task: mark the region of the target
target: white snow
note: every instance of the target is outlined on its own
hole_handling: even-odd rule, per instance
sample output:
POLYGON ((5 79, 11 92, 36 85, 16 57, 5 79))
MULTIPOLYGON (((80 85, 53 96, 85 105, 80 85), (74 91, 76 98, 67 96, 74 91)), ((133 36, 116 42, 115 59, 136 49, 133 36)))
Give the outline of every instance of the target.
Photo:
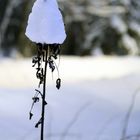
MULTIPOLYGON (((137 90, 138 90, 129 120, 126 135, 127 136, 139 134, 140 126, 140 91, 137 89, 140 89, 140 58, 136 57, 82 57, 84 58, 76 57, 62 57, 60 63, 60 69, 62 80, 62 88, 58 91, 55 87, 55 83, 52 83, 52 75, 48 76, 49 81, 47 81, 48 85, 47 90, 48 90, 46 99, 48 103, 46 110, 45 125, 46 123, 45 132, 45 140, 120 140, 125 122, 125 118, 132 101, 133 97, 137 90)), ((37 82, 35 79, 35 71, 31 66, 31 60, 14 60, 4 59, 0 61, 0 136, 1 140, 38 140, 40 136, 39 135, 40 129, 35 129, 34 126, 40 117, 40 104, 36 105, 34 110, 35 114, 32 121, 28 121, 28 115, 31 105, 31 99, 34 94, 34 90, 37 86, 37 82)), ((53 77, 55 80, 55 73, 53 77)))
POLYGON ((127 48, 129 50, 130 54, 135 55, 137 55, 139 51, 138 46, 136 40, 127 34, 124 34, 122 38, 122 42, 126 49, 127 48))
POLYGON ((60 44, 62 44, 64 41, 66 37, 66 35, 63 20, 61 13, 59 10, 58 5, 56 0, 36 0, 36 1, 33 6, 31 14, 29 15, 28 24, 26 29, 26 33, 25 33, 28 38, 32 41, 38 43, 55 44, 55 43, 60 44))
POLYGON ((127 27, 125 23, 121 17, 117 15, 114 14, 111 18, 110 21, 111 23, 109 24, 111 24, 113 28, 115 28, 118 32, 123 34, 124 33, 127 31, 127 27))
MULTIPOLYGON (((97 80, 109 78, 110 79, 118 78, 129 75, 138 74, 139 74, 140 70, 140 62, 139 58, 135 57, 83 57, 68 57, 64 56, 60 58, 60 67, 59 65, 60 76, 64 82, 65 83, 70 83, 88 80, 97 80)), ((35 76, 36 71, 32 66, 32 62, 31 58, 27 59, 0 59, 0 87, 9 88, 25 88, 36 87, 38 81, 35 76)), ((52 76, 51 71, 48 71, 48 84, 50 85, 54 85, 55 80, 52 80, 52 76)), ((57 77, 57 73, 54 73, 53 76, 54 78, 57 77)))
POLYGON ((129 23, 131 24, 129 25, 130 27, 129 28, 140 36, 140 24, 136 23, 138 22, 133 21, 129 23))

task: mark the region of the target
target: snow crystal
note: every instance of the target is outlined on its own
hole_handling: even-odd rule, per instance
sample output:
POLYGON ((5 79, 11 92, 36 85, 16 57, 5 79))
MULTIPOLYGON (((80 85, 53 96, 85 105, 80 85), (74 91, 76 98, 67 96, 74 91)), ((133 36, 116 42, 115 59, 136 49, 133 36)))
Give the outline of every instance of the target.
POLYGON ((29 15, 28 24, 26 29, 26 33, 25 33, 28 38, 32 41, 38 43, 55 44, 62 44, 64 41, 66 37, 66 35, 63 20, 61 13, 59 10, 58 5, 56 0, 38 0, 34 3, 31 14, 29 15))

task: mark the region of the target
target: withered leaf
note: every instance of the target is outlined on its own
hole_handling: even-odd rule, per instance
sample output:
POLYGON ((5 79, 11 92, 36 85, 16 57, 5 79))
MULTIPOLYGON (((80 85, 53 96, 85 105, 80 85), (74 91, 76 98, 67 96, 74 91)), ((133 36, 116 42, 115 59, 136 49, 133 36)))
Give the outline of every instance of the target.
POLYGON ((59 77, 56 81, 56 88, 59 89, 60 89, 61 85, 61 79, 59 77))

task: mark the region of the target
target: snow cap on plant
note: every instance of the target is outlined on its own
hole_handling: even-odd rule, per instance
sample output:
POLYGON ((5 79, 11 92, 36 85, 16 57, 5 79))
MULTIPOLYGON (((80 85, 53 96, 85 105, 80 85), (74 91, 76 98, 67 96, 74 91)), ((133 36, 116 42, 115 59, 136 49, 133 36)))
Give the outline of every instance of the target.
POLYGON ((36 0, 36 1, 33 6, 32 11, 29 16, 28 23, 25 34, 32 42, 44 44, 62 44, 64 41, 66 37, 65 29, 63 21, 63 18, 60 11, 58 7, 57 1, 55 0, 36 0))
POLYGON ((39 102, 41 98, 42 103, 41 116, 39 120, 36 124, 35 126, 37 129, 40 124, 41 126, 41 131, 40 140, 44 140, 44 128, 45 106, 47 105, 46 98, 46 82, 47 68, 50 68, 52 73, 56 70, 57 70, 58 76, 56 80, 56 88, 60 90, 61 84, 61 80, 59 76, 59 72, 58 67, 55 61, 60 55, 60 50, 61 46, 60 46, 64 41, 66 37, 66 35, 62 16, 60 11, 59 10, 58 5, 56 0, 36 0, 35 4, 33 6, 31 14, 29 15, 28 24, 26 30, 26 35, 30 40, 36 44, 37 48, 37 55, 33 57, 32 62, 36 70, 36 75, 37 79, 39 79, 38 89, 35 89, 36 92, 34 97, 32 98, 33 102, 29 114, 29 119, 32 119, 33 115, 34 115, 32 111, 35 103, 39 102), (42 92, 40 89, 42 86, 42 92))

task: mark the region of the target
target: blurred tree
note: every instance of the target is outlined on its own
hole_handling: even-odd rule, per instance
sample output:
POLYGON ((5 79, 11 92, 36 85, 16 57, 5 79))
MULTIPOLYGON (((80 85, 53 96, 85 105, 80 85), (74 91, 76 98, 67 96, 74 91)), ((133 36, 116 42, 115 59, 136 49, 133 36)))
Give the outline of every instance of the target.
MULTIPOLYGON (((139 54, 140 50, 140 0, 69 0, 71 1, 65 0, 59 0, 60 7, 64 13, 65 22, 66 26, 67 33, 68 35, 65 44, 66 47, 63 47, 63 53, 67 54, 78 55, 90 55, 98 53, 122 55, 129 54, 135 55, 139 54)), ((32 5, 35 0, 0 0, 0 36, 1 38, 0 43, 3 51, 5 55, 9 55, 13 49, 13 48, 18 51, 22 54, 26 56, 30 56, 34 51, 35 47, 27 47, 31 45, 27 39, 24 34, 27 22, 27 19, 32 5)))
POLYGON ((101 49, 98 52, 106 54, 114 54, 121 55, 130 54, 135 55, 139 54, 140 38, 140 1, 138 0, 82 0, 73 0, 69 1, 65 0, 60 0, 62 7, 65 12, 65 19, 67 26, 68 33, 68 37, 66 43, 69 47, 64 49, 63 51, 68 54, 79 54, 84 55, 95 54, 97 49, 101 49))
MULTIPOLYGON (((29 1, 27 0, 21 0, 23 1, 15 0, 7 0, 3 1, 1 0, 0 3, 2 3, 1 7, 0 8, 2 12, 0 12, 1 16, 0 21, 0 25, 1 41, 0 39, 1 46, 3 53, 5 56, 9 56, 11 53, 11 51, 16 50, 16 51, 20 50, 23 54, 24 53, 23 48, 17 47, 20 43, 20 34, 22 30, 22 29, 26 16, 28 9, 27 11, 27 7, 29 3, 29 1)), ((25 41, 23 44, 25 45, 25 41)))

